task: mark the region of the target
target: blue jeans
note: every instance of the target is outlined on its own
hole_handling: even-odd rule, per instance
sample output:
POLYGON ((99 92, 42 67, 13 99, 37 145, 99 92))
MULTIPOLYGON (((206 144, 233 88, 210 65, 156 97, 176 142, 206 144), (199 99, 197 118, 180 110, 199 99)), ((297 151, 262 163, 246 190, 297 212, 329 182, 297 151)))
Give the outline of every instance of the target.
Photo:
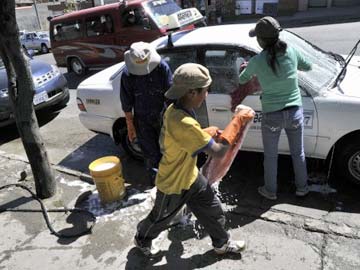
POLYGON ((307 184, 307 178, 308 180, 304 149, 303 130, 304 132, 303 115, 303 107, 293 106, 280 111, 267 113, 263 113, 261 128, 262 128, 262 137, 264 149, 264 173, 265 189, 272 194, 276 194, 277 190, 278 145, 280 134, 282 129, 285 129, 289 144, 290 151, 292 159, 295 176, 295 183, 298 191, 305 191, 308 189, 307 184))

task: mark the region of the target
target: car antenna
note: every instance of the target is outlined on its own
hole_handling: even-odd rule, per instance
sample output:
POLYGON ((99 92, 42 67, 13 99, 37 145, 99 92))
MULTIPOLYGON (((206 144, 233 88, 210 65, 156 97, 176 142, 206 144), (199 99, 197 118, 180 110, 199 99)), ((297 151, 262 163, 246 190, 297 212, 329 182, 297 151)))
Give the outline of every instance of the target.
POLYGON ((172 36, 173 32, 174 32, 180 28, 176 28, 178 29, 171 29, 170 31, 166 31, 168 32, 167 38, 168 37, 167 43, 167 47, 170 48, 174 47, 173 40, 172 41, 172 36))

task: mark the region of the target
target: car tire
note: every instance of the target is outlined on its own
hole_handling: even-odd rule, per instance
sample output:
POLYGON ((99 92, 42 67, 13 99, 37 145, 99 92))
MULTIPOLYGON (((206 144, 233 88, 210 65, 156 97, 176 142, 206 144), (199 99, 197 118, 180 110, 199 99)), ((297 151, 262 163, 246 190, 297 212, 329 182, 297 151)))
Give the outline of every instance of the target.
POLYGON ((141 151, 139 144, 135 142, 133 143, 130 142, 128 136, 126 127, 123 127, 120 131, 120 143, 122 147, 126 152, 128 154, 134 159, 136 160, 143 161, 144 159, 143 153, 141 151))
POLYGON ((41 53, 43 53, 44 54, 49 52, 49 50, 46 44, 41 44, 41 53))
POLYGON ((337 176, 345 178, 350 181, 356 184, 360 185, 360 142, 352 142, 345 145, 336 151, 335 161, 335 171, 337 176))
POLYGON ((81 76, 85 75, 86 71, 86 69, 82 63, 78 58, 72 58, 70 61, 71 72, 72 70, 77 76, 81 76))

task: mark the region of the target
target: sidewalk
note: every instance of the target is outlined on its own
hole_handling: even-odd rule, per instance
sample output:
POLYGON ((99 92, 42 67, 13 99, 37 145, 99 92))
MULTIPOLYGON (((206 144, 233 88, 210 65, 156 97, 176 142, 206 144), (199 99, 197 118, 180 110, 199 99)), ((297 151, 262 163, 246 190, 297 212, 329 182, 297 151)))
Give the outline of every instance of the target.
MULTIPOLYGON (((314 194, 303 200, 296 199, 292 194, 283 196, 274 204, 260 197, 256 191, 256 183, 244 175, 242 179, 226 179, 228 185, 221 185, 223 206, 227 211, 227 227, 234 238, 246 239, 248 246, 241 256, 230 255, 216 256, 212 250, 209 237, 193 222, 174 227, 164 233, 157 241, 162 249, 166 250, 158 260, 148 260, 132 245, 137 223, 150 211, 151 203, 150 194, 130 186, 127 187, 128 197, 122 201, 102 207, 94 186, 81 180, 76 176, 56 171, 58 191, 55 197, 43 201, 47 208, 57 208, 78 206, 91 211, 97 218, 92 234, 76 238, 60 239, 50 234, 40 213, 26 212, 20 210, 38 209, 41 207, 25 192, 16 188, 0 191, 0 223, 2 235, 0 239, 0 269, 23 270, 32 269, 45 270, 77 269, 81 270, 102 269, 208 269, 271 269, 302 269, 360 269, 360 205, 355 205, 353 211, 341 211, 341 205, 334 206, 334 201, 319 194, 314 194), (2 212, 5 208, 14 210, 11 212, 2 212)), ((27 177, 21 183, 33 188, 33 180, 29 164, 22 159, 5 153, 0 153, 0 179, 1 185, 17 183, 21 172, 25 170, 27 177)), ((50 213, 50 218, 55 230, 65 233, 79 232, 89 226, 89 220, 84 216, 77 214, 50 213)))
MULTIPOLYGON (((299 26, 301 25, 314 24, 339 23, 349 21, 356 21, 360 20, 360 6, 354 6, 352 7, 342 7, 320 8, 311 8, 306 11, 302 11, 298 12, 291 16, 277 16, 278 21, 285 27, 299 26)), ((241 19, 234 21, 223 22, 226 23, 240 23, 245 22, 249 23, 252 22, 256 22, 258 18, 254 19, 241 19)), ((262 17, 259 13, 259 18, 262 17)))

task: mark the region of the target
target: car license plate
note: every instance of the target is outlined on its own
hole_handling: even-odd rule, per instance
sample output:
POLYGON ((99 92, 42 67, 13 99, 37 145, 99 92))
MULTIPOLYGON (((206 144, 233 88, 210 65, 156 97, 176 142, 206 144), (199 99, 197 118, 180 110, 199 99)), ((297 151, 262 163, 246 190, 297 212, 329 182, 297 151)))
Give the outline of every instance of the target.
POLYGON ((40 104, 41 103, 46 102, 48 99, 48 95, 46 91, 43 91, 43 92, 36 94, 35 95, 33 100, 33 104, 36 105, 40 104))
POLYGON ((178 19, 178 21, 182 24, 192 18, 192 12, 190 10, 186 10, 188 11, 178 13, 177 15, 178 19))

